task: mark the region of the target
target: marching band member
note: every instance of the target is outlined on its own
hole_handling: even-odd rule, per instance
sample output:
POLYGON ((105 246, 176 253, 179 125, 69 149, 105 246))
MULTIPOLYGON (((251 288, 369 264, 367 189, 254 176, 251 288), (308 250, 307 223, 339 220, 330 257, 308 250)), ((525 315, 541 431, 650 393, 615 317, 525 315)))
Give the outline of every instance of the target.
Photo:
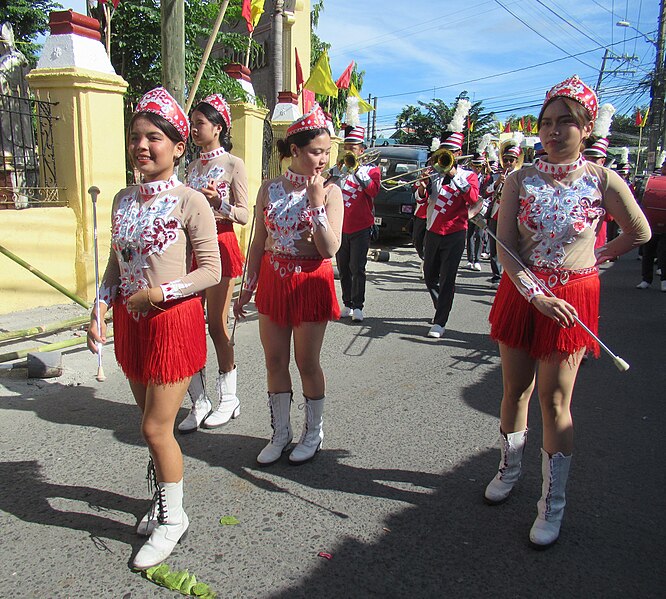
MULTIPOLYGON (((472 104, 468 100, 460 99, 441 144, 440 148, 453 154, 452 165, 446 167, 444 172, 434 172, 427 181, 422 181, 417 190, 417 194, 422 198, 428 197, 427 227, 424 252, 424 278, 432 299, 435 310, 432 326, 427 335, 433 338, 442 338, 452 306, 455 292, 455 278, 465 246, 468 217, 468 208, 479 201, 479 185, 477 175, 455 164, 455 158, 461 155, 464 137, 463 130, 465 119, 472 104)), ((438 157, 436 152, 433 156, 436 162, 438 157)))
POLYGON ((289 367, 292 336, 296 365, 300 374, 305 404, 305 422, 300 440, 289 456, 290 463, 297 465, 311 460, 321 448, 323 440, 323 413, 325 398, 325 379, 320 363, 320 354, 328 321, 339 319, 339 306, 336 298, 331 259, 339 249, 343 214, 342 196, 339 187, 332 185, 324 186, 322 172, 330 160, 331 138, 324 114, 318 104, 311 111, 289 126, 284 140, 277 140, 281 158, 291 157, 291 165, 284 175, 263 183, 256 201, 256 231, 248 255, 246 281, 234 308, 236 318, 245 318, 244 306, 250 301, 256 287, 256 306, 259 313, 259 331, 266 361, 269 404, 273 433, 270 441, 257 457, 258 464, 265 466, 276 462, 292 441, 290 414, 293 393, 289 367))
MULTIPOLYGON (((479 261, 482 241, 481 230, 473 222, 469 222, 468 226, 466 242, 467 254, 467 261, 466 268, 476 271, 481 271, 481 266, 479 261)), ((490 193, 488 188, 493 182, 485 154, 481 153, 476 153, 470 162, 470 168, 476 174, 479 181, 479 193, 482 201, 486 202, 490 193)))
MULTIPOLYGON (((424 247, 425 237, 427 222, 427 212, 428 202, 427 195, 421 196, 418 192, 420 182, 413 185, 415 201, 415 209, 412 224, 412 238, 417 254, 421 260, 421 270, 423 273, 424 247)), ((433 137, 430 149, 431 154, 435 152, 440 147, 440 141, 439 137, 433 137)))
MULTIPOLYGON (((370 236, 374 220, 374 199, 379 192, 381 175, 378 167, 370 164, 364 164, 351 171, 343 171, 341 177, 336 182, 341 189, 344 205, 341 246, 336 255, 336 263, 338 268, 344 306, 341 311, 342 318, 350 316, 353 321, 362 322, 364 318, 363 310, 365 301, 366 273, 367 256, 370 245, 370 236)), ((346 130, 344 140, 344 152, 350 152, 358 159, 365 150, 364 140, 365 130, 362 126, 348 126, 346 130)))
POLYGON ((650 238, 648 224, 625 182, 613 172, 583 159, 580 145, 591 133, 598 109, 595 92, 574 75, 552 88, 547 94, 538 118, 539 136, 548 156, 510 175, 504 184, 498 218, 498 238, 528 266, 524 268, 500 246, 499 253, 504 273, 490 313, 491 337, 499 342, 504 388, 500 412, 501 456, 498 472, 484 492, 488 504, 499 504, 506 500, 519 477, 527 433, 528 406, 533 390, 537 387, 543 423, 542 464, 543 485, 536 518, 530 532, 530 540, 536 548, 551 546, 558 538, 565 505, 565 491, 573 450, 573 426, 570 409, 573 389, 581 359, 587 347, 598 356, 599 346, 572 318, 576 314, 595 334, 598 326, 599 290, 598 264, 628 251, 650 238), (607 212, 621 225, 622 234, 594 253, 596 230, 607 212), (546 296, 541 285, 548 286, 557 297, 546 296))
POLYGON ((193 376, 189 389, 192 405, 190 413, 177 427, 181 433, 195 432, 200 425, 206 428, 217 428, 240 415, 240 403, 236 394, 237 374, 233 347, 229 345, 228 317, 233 289, 232 280, 242 274, 243 259, 234 229, 234 224, 244 225, 248 222, 247 177, 243 161, 230 153, 232 146, 230 138, 231 120, 230 108, 221 94, 213 94, 203 99, 192 111, 192 140, 201 150, 199 157, 189 165, 187 177, 188 185, 204 194, 212 208, 216 223, 218 244, 222 267, 221 282, 205 291, 207 308, 208 328, 216 350, 218 373, 216 385, 217 397, 217 407, 214 412, 205 390, 205 369, 193 376))
POLYGON ((175 419, 192 375, 202 369, 206 361, 206 337, 203 307, 197 294, 220 281, 220 259, 215 238, 215 222, 210 206, 203 195, 179 182, 173 171, 184 153, 189 131, 187 115, 163 87, 147 92, 138 104, 128 127, 128 151, 131 161, 143 178, 143 183, 120 190, 113 200, 111 251, 100 289, 100 332, 94 309, 88 331, 88 348, 96 353, 96 344, 105 342, 104 314, 113 306, 115 335, 114 341, 116 358, 127 378, 136 402, 142 412, 141 430, 150 450, 149 476, 157 485, 150 510, 139 524, 137 532, 150 537, 134 558, 133 567, 143 570, 160 563, 168 557, 188 528, 189 520, 183 508, 183 462, 181 450, 173 434, 175 419), (188 273, 189 257, 193 251, 199 267, 188 273))

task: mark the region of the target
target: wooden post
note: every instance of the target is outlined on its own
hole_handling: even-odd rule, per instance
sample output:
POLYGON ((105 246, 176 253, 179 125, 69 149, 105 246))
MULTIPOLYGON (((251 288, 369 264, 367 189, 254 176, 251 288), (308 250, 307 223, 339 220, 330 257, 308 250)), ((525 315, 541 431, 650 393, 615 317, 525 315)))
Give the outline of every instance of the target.
POLYGON ((161 0, 161 41, 162 63, 162 84, 170 92, 180 105, 184 106, 185 68, 185 39, 184 0, 161 0))

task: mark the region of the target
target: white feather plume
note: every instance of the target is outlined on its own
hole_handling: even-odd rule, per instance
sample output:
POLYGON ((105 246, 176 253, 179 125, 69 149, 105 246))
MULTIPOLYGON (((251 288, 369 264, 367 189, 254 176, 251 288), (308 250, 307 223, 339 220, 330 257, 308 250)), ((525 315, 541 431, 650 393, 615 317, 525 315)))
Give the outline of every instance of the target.
POLYGON ((602 138, 607 138, 609 135, 613 116, 616 111, 615 107, 609 103, 605 103, 600 107, 598 115, 593 128, 592 135, 602 138))
POLYGON ((347 125, 356 127, 360 125, 359 108, 359 98, 355 96, 350 95, 347 99, 347 106, 346 110, 345 121, 347 125))
POLYGON ((478 145, 476 150, 478 154, 483 154, 489 145, 493 134, 487 133, 482 136, 482 137, 478 145))
POLYGON ((498 156, 496 147, 492 144, 489 144, 487 153, 488 155, 488 159, 490 162, 494 162, 498 161, 498 156))
POLYGON ((441 143, 440 138, 438 137, 433 137, 431 142, 430 151, 434 152, 440 147, 441 143))
POLYGON ((462 98, 458 100, 451 122, 447 126, 447 131, 458 132, 463 132, 465 125, 465 120, 468 115, 471 108, 471 101, 462 98))
POLYGON ((627 164, 629 161, 629 150, 626 146, 621 149, 620 157, 620 161, 619 159, 620 164, 627 164))

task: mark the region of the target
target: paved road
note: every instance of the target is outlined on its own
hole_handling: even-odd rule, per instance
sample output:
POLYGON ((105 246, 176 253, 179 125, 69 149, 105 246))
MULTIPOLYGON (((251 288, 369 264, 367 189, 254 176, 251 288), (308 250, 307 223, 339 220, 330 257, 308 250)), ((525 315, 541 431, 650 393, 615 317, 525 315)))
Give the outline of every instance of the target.
MULTIPOLYGON (((329 326, 322 358, 328 382, 324 449, 312 463, 295 469, 284 461, 266 469, 256 468, 255 457, 270 433, 262 355, 255 320, 239 325, 236 343, 242 416, 222 430, 184 436, 186 507, 192 523, 190 538, 167 561, 174 569, 188 568, 224 597, 262 598, 469 597, 663 597, 665 537, 664 348, 666 341, 666 293, 634 290, 641 270, 634 254, 603 270, 601 333, 606 342, 633 366, 622 375, 605 356, 584 366, 575 394, 576 448, 569 486, 569 503, 560 542, 548 552, 536 552, 526 543, 540 489, 538 405, 534 401, 524 475, 510 502, 492 509, 481 502, 482 491, 497 465, 496 441, 501 383, 497 350, 487 336, 487 314, 492 300, 487 262, 482 273, 460 271, 454 311, 444 340, 425 338, 432 312, 411 247, 392 247, 390 263, 370 263, 366 319, 362 324, 339 322, 329 326), (217 524, 221 515, 236 515, 241 524, 229 528, 217 524), (330 561, 317 556, 322 551, 333 555, 330 561)), ((0 371, 0 598, 142 598, 179 596, 152 585, 128 569, 128 562, 141 545, 133 527, 149 503, 144 476, 147 453, 138 432, 138 411, 109 350, 105 356, 106 383, 95 382, 96 361, 82 349, 64 355, 65 375, 46 381, 26 381, 24 370, 0 371)), ((75 305, 0 317, 0 327, 6 330, 82 313, 75 305)), ((291 414, 299 429, 303 415, 296 400, 291 414)))

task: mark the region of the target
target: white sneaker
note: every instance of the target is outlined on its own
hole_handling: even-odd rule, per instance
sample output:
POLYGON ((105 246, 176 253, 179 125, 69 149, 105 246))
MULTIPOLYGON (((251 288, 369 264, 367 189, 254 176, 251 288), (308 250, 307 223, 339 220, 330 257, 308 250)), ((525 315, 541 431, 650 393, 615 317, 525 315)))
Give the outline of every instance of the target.
POLYGON ((646 281, 642 281, 635 287, 638 289, 646 289, 650 287, 652 285, 646 281))
POLYGON ((362 309, 356 308, 353 311, 351 319, 356 322, 362 322, 364 318, 362 309))
POLYGON ((435 338, 441 338, 443 335, 444 331, 444 327, 440 326, 441 325, 434 324, 430 329, 427 335, 428 337, 435 338))
POLYGON ((348 307, 349 306, 344 306, 341 310, 341 315, 340 313, 341 318, 351 317, 352 313, 352 308, 348 307))
POLYGON ((661 283, 661 290, 662 292, 666 292, 666 280, 662 280, 661 283))
POLYGON ((466 269, 470 270, 474 270, 474 265, 473 263, 468 261, 465 266, 466 269))
POLYGON ((481 258, 485 260, 489 259, 490 257, 490 255, 488 253, 484 252, 483 251, 480 255, 481 258))
POLYGON ((477 271, 481 271, 481 266, 479 262, 475 262, 473 265, 473 270, 477 271))

